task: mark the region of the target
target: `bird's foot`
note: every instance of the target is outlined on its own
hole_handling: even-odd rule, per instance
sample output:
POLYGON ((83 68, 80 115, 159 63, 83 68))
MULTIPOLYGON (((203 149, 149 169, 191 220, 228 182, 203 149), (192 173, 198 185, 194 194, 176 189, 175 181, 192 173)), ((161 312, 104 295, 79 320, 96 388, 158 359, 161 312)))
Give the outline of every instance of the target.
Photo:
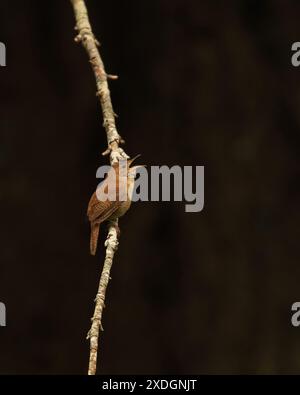
POLYGON ((110 226, 114 227, 117 233, 117 237, 119 238, 121 233, 120 228, 117 222, 113 221, 112 220, 109 224, 109 226, 110 226))

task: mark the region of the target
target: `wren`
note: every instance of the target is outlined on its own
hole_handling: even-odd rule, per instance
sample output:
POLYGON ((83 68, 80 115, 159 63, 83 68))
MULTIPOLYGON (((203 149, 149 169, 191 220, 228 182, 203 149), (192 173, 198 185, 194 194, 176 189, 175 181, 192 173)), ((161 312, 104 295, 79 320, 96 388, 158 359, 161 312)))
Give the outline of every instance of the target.
MULTIPOLYGON (((131 205, 132 196, 137 169, 145 166, 144 165, 140 165, 130 168, 130 166, 139 155, 131 159, 114 164, 108 172, 103 182, 98 187, 91 197, 88 206, 87 215, 91 225, 90 250, 91 255, 96 255, 100 226, 104 221, 114 221, 125 214, 127 212, 131 205), (108 198, 103 200, 99 200, 98 196, 102 196, 107 195, 108 189, 108 181, 113 180, 114 184, 115 198, 112 200, 108 198)), ((119 232, 119 228, 117 228, 118 234, 119 232)))

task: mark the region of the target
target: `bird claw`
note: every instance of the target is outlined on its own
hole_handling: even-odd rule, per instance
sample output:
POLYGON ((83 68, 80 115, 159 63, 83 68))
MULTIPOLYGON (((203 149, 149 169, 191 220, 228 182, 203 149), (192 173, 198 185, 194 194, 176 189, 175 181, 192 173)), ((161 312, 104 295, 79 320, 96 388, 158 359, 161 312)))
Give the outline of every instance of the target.
POLYGON ((121 233, 120 228, 118 225, 119 224, 115 224, 112 226, 114 226, 117 233, 117 237, 119 238, 121 233))
MULTIPOLYGON (((121 233, 120 228, 118 224, 118 220, 112 220, 108 222, 108 229, 113 228, 114 228, 117 234, 118 239, 121 233)), ((108 239, 112 236, 109 231, 108 235, 108 239)))

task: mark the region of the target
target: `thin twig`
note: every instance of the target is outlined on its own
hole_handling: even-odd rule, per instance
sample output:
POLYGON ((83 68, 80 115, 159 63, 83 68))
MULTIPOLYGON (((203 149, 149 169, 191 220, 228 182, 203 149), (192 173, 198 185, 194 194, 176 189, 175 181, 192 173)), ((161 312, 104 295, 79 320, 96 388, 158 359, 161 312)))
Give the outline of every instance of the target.
MULTIPOLYGON (((86 6, 84 0, 70 0, 73 7, 76 21, 76 27, 77 35, 74 41, 81 42, 87 53, 95 76, 97 91, 96 95, 99 97, 103 116, 103 125, 106 131, 108 147, 102 155, 110 155, 110 159, 111 165, 121 159, 129 157, 119 145, 124 142, 117 130, 115 122, 115 114, 112 105, 107 79, 117 79, 117 76, 111 75, 106 73, 98 48, 100 44, 96 39, 92 31, 86 6)), ((116 229, 117 221, 109 225, 108 235, 105 243, 106 251, 106 255, 100 279, 98 291, 95 301, 95 307, 91 328, 87 337, 90 341, 90 354, 88 375, 96 375, 99 333, 100 329, 103 330, 102 325, 102 315, 105 304, 105 298, 107 286, 110 278, 110 272, 115 252, 118 246, 118 234, 116 229)))

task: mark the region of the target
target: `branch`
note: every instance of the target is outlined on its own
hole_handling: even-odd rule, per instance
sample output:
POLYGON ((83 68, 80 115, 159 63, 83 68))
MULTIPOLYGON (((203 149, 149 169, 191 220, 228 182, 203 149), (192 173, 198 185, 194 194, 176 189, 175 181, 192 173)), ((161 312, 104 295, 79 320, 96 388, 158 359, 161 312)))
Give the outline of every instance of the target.
MULTIPOLYGON (((81 42, 87 53, 96 79, 97 95, 100 101, 103 117, 103 125, 106 131, 107 139, 107 148, 103 155, 110 155, 110 160, 111 164, 116 163, 119 159, 130 158, 119 145, 124 142, 117 130, 115 122, 115 114, 113 110, 107 79, 116 79, 116 76, 108 75, 105 71, 104 65, 98 49, 99 43, 93 34, 84 0, 70 0, 73 7, 76 21, 76 27, 77 35, 74 41, 81 42)), ((95 301, 95 308, 90 331, 88 332, 87 339, 90 339, 90 353, 88 375, 96 375, 99 334, 100 329, 103 330, 102 325, 102 315, 105 304, 105 298, 107 286, 110 278, 110 272, 113 261, 113 258, 118 246, 117 221, 110 223, 107 238, 105 243, 106 251, 106 255, 95 301)))
POLYGON ((93 317, 92 318, 92 324, 87 336, 87 339, 90 339, 90 351, 89 366, 88 375, 96 375, 97 359, 98 346, 99 334, 99 328, 103 331, 102 322, 102 316, 103 310, 105 306, 105 298, 107 286, 110 279, 110 271, 112 266, 114 254, 117 249, 118 245, 117 231, 116 226, 112 223, 109 228, 107 239, 105 243, 106 251, 106 255, 101 275, 97 294, 95 300, 96 303, 93 317))
POLYGON ((128 157, 122 148, 118 146, 124 142, 117 130, 115 122, 115 114, 112 105, 107 79, 116 79, 117 77, 106 73, 98 48, 100 45, 98 41, 93 34, 84 0, 70 0, 72 4, 74 11, 76 22, 75 30, 77 31, 76 42, 81 42, 87 53, 95 76, 97 90, 96 94, 99 98, 102 110, 103 118, 103 125, 106 131, 108 148, 103 153, 104 156, 110 154, 111 163, 115 163, 117 160, 128 157))

